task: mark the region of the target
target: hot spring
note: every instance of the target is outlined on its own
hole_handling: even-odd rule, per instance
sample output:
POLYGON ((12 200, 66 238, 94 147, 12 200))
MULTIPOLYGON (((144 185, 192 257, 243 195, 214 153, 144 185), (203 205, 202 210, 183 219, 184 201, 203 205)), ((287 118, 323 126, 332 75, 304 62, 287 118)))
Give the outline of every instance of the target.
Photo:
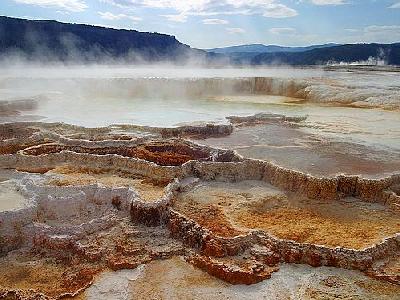
POLYGON ((399 295, 400 235, 400 76, 396 68, 233 68, 209 69, 163 66, 51 66, 15 67, 3 69, 0 75, 0 189, 2 206, 0 216, 0 297, 78 297, 86 299, 113 298, 129 299, 139 295, 184 295, 189 298, 206 298, 207 294, 226 293, 236 299, 255 298, 272 293, 289 296, 301 290, 302 298, 314 295, 333 295, 350 298, 374 295, 375 299, 392 299, 399 295), (304 274, 311 274, 303 282, 304 274))

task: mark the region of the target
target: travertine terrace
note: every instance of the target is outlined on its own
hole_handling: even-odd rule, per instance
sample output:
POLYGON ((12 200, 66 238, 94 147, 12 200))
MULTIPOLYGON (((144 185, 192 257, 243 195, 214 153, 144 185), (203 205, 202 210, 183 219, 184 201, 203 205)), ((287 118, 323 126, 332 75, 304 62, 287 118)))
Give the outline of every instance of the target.
MULTIPOLYGON (((225 294, 230 298, 265 298, 267 293, 276 299, 334 299, 340 297, 352 299, 398 299, 400 292, 400 161, 396 153, 386 150, 374 151, 372 146, 320 138, 315 132, 302 130, 308 120, 306 115, 290 116, 271 113, 258 113, 253 115, 227 116, 226 122, 215 123, 183 124, 173 127, 114 125, 92 128, 55 122, 6 122, 0 126, 0 299, 57 299, 61 298, 94 299, 150 299, 182 299, 216 297, 225 294), (297 280, 311 273, 307 280, 297 280)), ((233 88, 257 88, 273 94, 295 93, 301 84, 273 83, 258 78, 251 84, 244 80, 231 83, 233 88)), ((193 83, 192 92, 201 92, 204 86, 193 83)), ((7 115, 11 118, 14 108, 9 105, 7 115)), ((295 94, 306 99, 314 97, 311 91, 307 97, 295 94)), ((214 89, 220 88, 220 82, 214 82, 214 89)))
MULTIPOLYGON (((253 284, 271 277, 283 262, 361 270, 371 276, 398 284, 398 274, 381 262, 392 264, 399 252, 399 198, 397 188, 400 176, 394 175, 379 179, 366 179, 356 176, 317 177, 280 167, 265 161, 244 158, 232 151, 216 149, 186 141, 184 132, 190 136, 227 136, 233 128, 212 126, 190 130, 184 126, 166 139, 156 130, 136 127, 119 135, 106 128, 96 131, 59 124, 19 123, 2 125, 3 143, 2 168, 11 170, 6 174, 18 188, 19 199, 27 200, 12 210, 5 208, 1 215, 1 245, 3 270, 12 269, 1 283, 3 296, 33 297, 39 295, 56 298, 65 295, 74 296, 89 286, 97 274, 107 269, 130 269, 152 260, 183 255, 189 263, 231 284, 253 284), (47 284, 38 284, 35 278, 18 279, 22 271, 38 277, 47 284), (25 260, 35 262, 33 266, 24 264, 25 260), (70 277, 62 277, 67 272, 70 277)), ((302 120, 274 116, 272 122, 296 123, 302 120)))

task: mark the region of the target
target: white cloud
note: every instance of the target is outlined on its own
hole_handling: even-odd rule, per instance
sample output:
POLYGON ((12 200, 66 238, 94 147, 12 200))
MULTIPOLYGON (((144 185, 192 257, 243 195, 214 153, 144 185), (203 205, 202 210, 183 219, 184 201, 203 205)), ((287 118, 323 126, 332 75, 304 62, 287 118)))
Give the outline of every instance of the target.
POLYGON ((388 8, 400 8, 400 2, 396 2, 398 3, 395 3, 388 8))
POLYGON ((348 28, 343 30, 345 30, 345 31, 350 33, 354 33, 361 32, 359 31, 361 30, 352 28, 348 28))
POLYGON ((115 21, 116 20, 127 19, 131 20, 135 22, 143 20, 142 19, 142 18, 134 16, 132 16, 124 14, 114 14, 110 12, 98 12, 98 13, 102 19, 115 21))
POLYGON ((345 37, 345 41, 353 43, 354 42, 363 42, 370 43, 368 42, 385 43, 391 43, 395 41, 400 41, 400 25, 371 25, 364 28, 358 29, 346 29, 344 30, 350 34, 345 37))
POLYGON ((202 16, 233 15, 261 15, 272 18, 283 18, 297 16, 297 11, 279 2, 279 0, 100 0, 100 1, 120 7, 127 7, 131 8, 138 7, 146 7, 156 9, 168 9, 176 11, 177 15, 162 15, 165 16, 169 16, 172 21, 183 21, 185 16, 195 15, 202 16))
POLYGON ((181 23, 183 23, 187 21, 187 15, 183 14, 177 14, 175 15, 171 14, 169 15, 160 15, 163 17, 167 18, 168 21, 176 22, 181 23))
POLYGON ((98 0, 102 3, 104 3, 116 6, 120 8, 125 8, 129 6, 130 5, 129 0, 125 1, 121 0, 98 0))
POLYGON ((263 13, 263 16, 267 17, 276 18, 282 18, 293 17, 297 15, 298 15, 297 11, 284 5, 280 4, 271 4, 267 10, 263 13))
POLYGON ((346 1, 344 0, 311 0, 312 3, 316 5, 339 5, 346 4, 346 1))
POLYGON ((286 27, 284 28, 271 28, 270 27, 269 32, 276 35, 292 35, 296 33, 296 29, 294 28, 286 27))
POLYGON ((381 25, 383 26, 377 25, 372 25, 365 28, 364 31, 368 33, 395 33, 400 34, 400 25, 381 25))
POLYGON ((202 23, 206 25, 215 25, 228 24, 229 22, 227 20, 214 18, 215 19, 206 19, 202 20, 202 23))
POLYGON ((61 9, 64 9, 69 11, 78 12, 84 11, 88 6, 86 4, 84 0, 14 0, 16 3, 34 5, 42 7, 53 7, 61 9))
POLYGON ((226 28, 227 31, 231 34, 240 34, 245 33, 245 30, 244 29, 235 27, 236 28, 231 27, 230 28, 226 28))
POLYGON ((64 15, 70 15, 70 12, 69 11, 57 10, 56 13, 64 15))

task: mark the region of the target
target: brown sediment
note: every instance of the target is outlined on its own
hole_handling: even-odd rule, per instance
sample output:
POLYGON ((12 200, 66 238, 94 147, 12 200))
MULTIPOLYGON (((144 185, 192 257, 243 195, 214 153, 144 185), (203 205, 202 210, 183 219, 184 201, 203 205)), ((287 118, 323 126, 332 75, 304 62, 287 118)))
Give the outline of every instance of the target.
POLYGON ((201 159, 209 159, 209 153, 191 148, 185 145, 162 143, 155 143, 153 144, 145 145, 137 147, 134 151, 134 157, 154 162, 160 165, 181 165, 186 162, 190 160, 201 159))
POLYGON ((232 116, 226 117, 230 122, 236 126, 240 127, 249 126, 254 126, 258 125, 272 123, 270 124, 279 123, 288 123, 286 124, 294 123, 298 123, 306 120, 308 117, 292 117, 283 115, 275 114, 259 113, 254 115, 241 117, 242 116, 232 116))
POLYGON ((399 292, 397 292, 398 285, 393 285, 395 284, 389 285, 383 285, 381 281, 360 280, 355 283, 360 287, 361 287, 371 294, 373 293, 377 295, 386 296, 388 300, 389 299, 394 299, 399 295, 395 296, 395 294, 399 292))
POLYGON ((399 251, 398 236, 386 238, 382 241, 367 248, 359 250, 350 248, 337 247, 333 248, 322 245, 317 245, 306 243, 300 243, 284 239, 279 239, 261 231, 255 231, 248 234, 231 238, 218 236, 206 229, 202 228, 199 224, 188 218, 175 212, 171 211, 168 217, 168 226, 173 236, 184 241, 185 244, 201 251, 204 255, 216 257, 234 256, 241 254, 250 249, 252 254, 256 259, 269 265, 273 265, 280 261, 291 263, 299 263, 308 264, 315 267, 324 265, 329 266, 366 271, 371 267, 373 262, 386 257, 390 256, 399 251), (262 245, 259 250, 251 250, 257 245, 262 245))
POLYGON ((214 124, 207 123, 198 126, 192 125, 187 125, 174 127, 164 128, 154 127, 148 126, 126 125, 114 125, 110 127, 122 130, 137 130, 140 132, 146 132, 160 135, 161 138, 200 138, 200 139, 208 137, 219 137, 226 136, 232 133, 234 127, 230 124, 214 124))
POLYGON ((246 261, 240 265, 236 263, 235 259, 223 260, 212 259, 211 257, 197 255, 193 255, 187 258, 188 262, 212 275, 229 283, 234 284, 244 284, 249 285, 257 283, 271 277, 271 273, 278 271, 279 267, 270 267, 250 260, 246 261))
POLYGON ((367 274, 372 277, 390 282, 394 284, 400 285, 400 252, 398 252, 393 255, 375 263, 368 271, 367 269, 367 274))
POLYGON ((142 159, 156 163, 162 166, 178 166, 190 160, 205 160, 210 159, 210 153, 198 148, 197 149, 186 144, 178 141, 174 142, 153 142, 133 147, 117 147, 95 148, 87 148, 76 146, 70 146, 59 144, 45 144, 38 146, 25 149, 23 152, 26 155, 36 156, 48 154, 59 153, 62 151, 71 151, 77 153, 84 153, 98 155, 103 155, 114 154, 126 157, 142 159))
POLYGON ((175 137, 194 138, 198 138, 217 137, 226 136, 232 133, 234 127, 230 125, 221 125, 207 124, 204 126, 183 126, 176 128, 167 128, 158 130, 163 138, 175 137))
POLYGON ((220 236, 227 237, 233 237, 238 235, 242 233, 242 231, 234 227, 226 216, 221 208, 215 205, 201 205, 193 203, 185 203, 184 205, 176 204, 175 207, 177 211, 183 214, 196 222, 201 226, 209 230, 215 234, 220 236))
POLYGON ((14 170, 21 172, 31 173, 35 174, 44 174, 52 170, 54 168, 52 167, 41 167, 43 168, 37 167, 33 167, 35 168, 30 167, 26 168, 22 167, 18 167, 14 170))
POLYGON ((42 144, 51 140, 45 139, 40 133, 39 129, 32 127, 16 123, 12 123, 10 124, 0 124, 0 155, 13 154, 17 153, 17 152, 26 148, 42 144))
POLYGON ((40 143, 31 143, 27 144, 21 143, 23 144, 13 145, 4 145, 0 147, 0 155, 10 154, 14 154, 21 150, 26 149, 26 148, 42 144, 40 143))
POLYGON ((57 186, 80 185, 86 185, 98 183, 108 187, 132 187, 139 192, 140 197, 145 201, 155 201, 163 197, 165 193, 165 188, 169 182, 163 183, 145 178, 137 178, 123 174, 123 172, 107 172, 104 170, 97 170, 85 168, 78 168, 65 165, 51 170, 51 174, 59 174, 63 177, 50 179, 48 184, 57 186))
MULTIPOLYGON (((30 147, 13 155, 3 155, 2 166, 39 171, 53 169, 42 177, 47 179, 37 194, 37 205, 26 212, 16 212, 15 216, 26 222, 20 224, 20 236, 11 226, 4 237, 10 241, 18 237, 19 241, 9 249, 3 249, 4 254, 12 250, 22 257, 21 249, 29 250, 35 257, 51 262, 49 273, 61 263, 69 268, 66 273, 78 276, 64 285, 73 291, 89 285, 95 273, 106 268, 114 270, 131 269, 153 260, 185 255, 192 264, 221 279, 234 284, 253 284, 270 277, 281 262, 308 264, 312 266, 329 266, 360 270, 383 280, 396 282, 398 274, 396 264, 386 266, 385 271, 368 273, 377 261, 400 251, 399 234, 400 230, 399 215, 391 208, 400 203, 398 195, 399 174, 379 179, 367 179, 357 176, 317 177, 277 166, 267 161, 259 161, 237 157, 234 152, 209 148, 177 139, 166 140, 152 137, 137 141, 121 139, 111 140, 103 139, 82 141, 64 136, 62 142, 30 147), (93 273, 82 271, 73 265, 81 267, 93 266, 93 273)), ((14 289, 5 283, 7 293, 28 293, 31 281, 14 289)), ((37 297, 42 290, 47 296, 50 287, 38 285, 40 290, 32 292, 37 297)), ((25 182, 28 189, 37 190, 33 177, 25 182)), ((339 280, 327 280, 326 285, 340 284, 339 280)), ((61 296, 62 290, 55 286, 54 295, 61 296)), ((9 223, 11 219, 5 214, 4 220, 9 223)))
POLYGON ((76 295, 92 284, 95 275, 101 271, 101 268, 95 264, 67 264, 33 257, 26 253, 22 261, 8 261, 2 257, 0 264, 0 298, 11 299, 27 299, 50 298, 56 298, 76 295))
POLYGON ((22 140, 26 138, 30 137, 35 133, 39 131, 38 129, 33 129, 35 128, 24 126, 26 125, 15 123, 11 123, 13 124, 1 124, 0 127, 0 140, 17 139, 22 140))
MULTIPOLYGON (((160 299, 169 297, 180 300, 187 299, 219 299, 256 299, 261 298, 285 300, 290 299, 315 299, 309 296, 311 291, 314 296, 322 296, 316 299, 396 299, 400 287, 366 277, 356 272, 340 270, 337 272, 330 268, 312 268, 300 265, 284 265, 281 270, 273 274, 272 278, 254 286, 237 286, 229 284, 195 268, 177 257, 168 260, 153 262, 146 265, 138 278, 129 281, 128 291, 132 298, 139 299, 160 299)), ((113 296, 110 290, 109 299, 113 296)))
POLYGON ((167 237, 165 230, 161 228, 149 229, 145 227, 135 227, 126 220, 119 220, 116 225, 102 231, 93 233, 79 239, 72 236, 53 236, 39 235, 35 237, 32 249, 28 252, 15 251, 12 257, 4 257, 0 262, 4 262, 0 272, 6 274, 0 282, 0 293, 22 295, 22 299, 40 297, 60 298, 66 296, 73 296, 81 292, 92 284, 95 275, 107 269, 117 270, 126 269, 133 269, 142 264, 157 259, 161 259, 183 254, 184 250, 180 244, 167 237), (14 261, 14 257, 22 261, 14 261))
POLYGON ((79 133, 67 135, 65 135, 66 138, 74 140, 86 140, 95 142, 102 141, 112 140, 115 141, 129 141, 134 140, 135 137, 130 135, 125 134, 121 134, 103 133, 99 132, 101 133, 94 134, 94 133, 90 134, 86 133, 79 133))
POLYGON ((283 239, 293 240, 302 243, 307 243, 337 247, 337 246, 355 249, 362 249, 379 242, 386 237, 400 232, 400 214, 381 205, 364 203, 353 199, 339 200, 314 200, 295 195, 287 195, 263 182, 249 181, 251 182, 225 183, 204 183, 191 191, 181 195, 174 205, 175 209, 217 235, 224 236, 235 236, 253 229, 263 230, 283 239))
MULTIPOLYGON (((129 290, 136 299, 159 299, 165 295, 172 294, 175 299, 192 299, 197 298, 202 299, 206 299, 208 289, 221 287, 226 288, 231 285, 215 278, 186 262, 185 260, 177 257, 166 260, 152 262, 146 265, 142 275, 130 283, 129 290), (200 288, 200 292, 195 290, 200 288)), ((217 293, 212 293, 212 297, 216 299, 226 299, 226 297, 217 293)))
MULTIPOLYGON (((233 219, 239 225, 247 228, 264 230, 273 234, 279 238, 293 240, 302 243, 308 243, 335 247, 339 246, 354 249, 363 249, 381 241, 384 237, 393 235, 400 231, 399 215, 382 214, 374 215, 372 219, 364 218, 361 219, 357 217, 352 220, 341 220, 333 216, 328 217, 315 212, 309 209, 295 208, 279 208, 269 211, 271 212, 258 213, 253 210, 249 211, 238 212, 233 219)), ((349 209, 344 207, 342 209, 349 209)))

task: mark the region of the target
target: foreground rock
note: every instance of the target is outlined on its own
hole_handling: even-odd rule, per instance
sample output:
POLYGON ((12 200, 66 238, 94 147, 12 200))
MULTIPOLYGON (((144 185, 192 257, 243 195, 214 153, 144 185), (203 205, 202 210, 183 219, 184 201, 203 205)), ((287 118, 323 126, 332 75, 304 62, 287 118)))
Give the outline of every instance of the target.
MULTIPOLYGON (((398 293, 398 258, 400 251, 399 197, 400 174, 393 174, 381 178, 341 175, 333 177, 318 177, 279 166, 267 161, 242 158, 233 151, 202 146, 178 137, 176 132, 170 137, 164 132, 146 128, 120 127, 118 132, 110 128, 92 130, 60 124, 44 125, 35 123, 23 128, 15 125, 2 126, 4 139, 1 143, 0 168, 7 175, 0 188, 18 196, 22 204, 0 210, 0 279, 0 297, 25 299, 73 297, 81 295, 85 289, 89 298, 106 288, 105 295, 114 296, 102 278, 114 278, 122 290, 118 297, 129 298, 131 288, 138 292, 142 288, 150 294, 169 292, 164 298, 171 298, 175 291, 152 291, 141 281, 154 266, 170 266, 187 274, 193 266, 205 272, 194 271, 196 278, 205 278, 218 288, 212 291, 234 291, 245 297, 253 294, 240 285, 255 285, 271 292, 268 281, 283 274, 297 263, 304 270, 314 267, 336 267, 320 276, 317 270, 312 271, 317 280, 292 285, 290 294, 300 287, 303 297, 316 298, 377 294, 382 300, 398 293), (112 273, 108 272, 131 269, 133 273, 112 273), (141 283, 133 287, 125 278, 141 283), (346 288, 357 283, 357 292, 346 288), (362 271, 371 278, 356 272, 343 269, 362 271), (184 258, 187 263, 177 260, 178 256, 184 258), (234 288, 226 283, 239 286, 234 288)), ((257 122, 277 122, 269 115, 249 120, 257 122)), ((216 132, 206 127, 197 130, 212 135, 216 132)), ((302 120, 287 120, 279 117, 278 122, 294 122, 302 120)))

